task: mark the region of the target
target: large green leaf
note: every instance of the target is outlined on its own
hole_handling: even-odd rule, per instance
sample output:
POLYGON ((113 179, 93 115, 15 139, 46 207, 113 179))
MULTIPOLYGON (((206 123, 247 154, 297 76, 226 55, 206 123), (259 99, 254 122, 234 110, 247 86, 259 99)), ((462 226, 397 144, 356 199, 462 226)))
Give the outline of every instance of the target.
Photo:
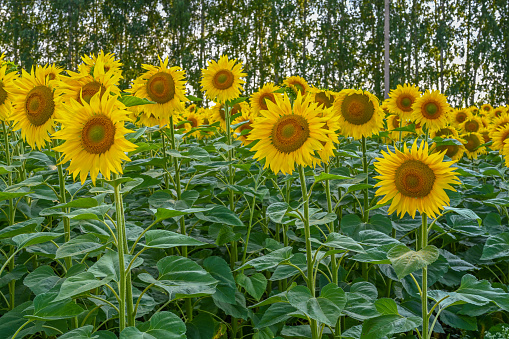
MULTIPOLYGON (((120 275, 118 256, 116 252, 108 250, 103 256, 88 269, 88 272, 92 273, 96 278, 104 278, 108 277, 116 281, 118 281, 120 275)), ((132 265, 132 268, 139 267, 143 262, 143 258, 137 257, 132 265)), ((125 255, 124 258, 125 263, 123 267, 127 268, 129 264, 133 257, 132 255, 125 255)))
POLYGON ((36 320, 50 321, 54 320, 67 319, 77 316, 84 311, 84 310, 70 299, 55 301, 58 293, 52 292, 38 294, 34 300, 34 315, 25 315, 25 318, 36 320))
POLYGON ((390 334, 406 332, 418 327, 422 321, 420 317, 411 317, 407 318, 396 314, 389 314, 387 315, 382 315, 374 318, 368 319, 363 323, 362 327, 362 331, 361 338, 366 339, 378 339, 382 337, 390 334))
POLYGON ((23 282, 25 286, 27 286, 36 295, 48 292, 59 282, 61 278, 56 275, 52 267, 46 265, 38 267, 32 272, 26 276, 23 282))
POLYGON ((439 256, 439 251, 435 246, 429 245, 416 252, 401 244, 393 247, 387 254, 387 256, 391 262, 394 269, 399 279, 405 278, 405 276, 430 264, 437 260, 439 256))
POLYGON ((117 336, 113 332, 107 331, 94 331, 94 325, 87 325, 82 327, 72 330, 58 337, 58 339, 117 339, 117 336))
POLYGON ((55 258, 57 259, 81 255, 91 252, 105 246, 105 244, 102 244, 97 237, 91 234, 83 234, 85 235, 78 236, 63 244, 57 249, 55 258))
POLYGON ((214 206, 211 210, 204 212, 195 213, 195 216, 199 219, 205 221, 233 226, 245 226, 242 222, 235 213, 234 213, 229 209, 223 206, 214 206))
POLYGON ((267 280, 265 276, 261 273, 256 273, 251 276, 247 276, 240 272, 235 279, 238 285, 244 288, 246 291, 248 293, 258 301, 260 300, 264 293, 267 285, 267 280))
POLYGON ((67 278, 63 283, 60 288, 59 295, 54 299, 57 301, 72 297, 86 292, 106 284, 113 278, 111 277, 107 277, 101 280, 96 279, 93 273, 89 272, 83 272, 76 275, 67 278))
POLYGON ((154 248, 170 248, 180 246, 198 246, 206 244, 186 235, 165 230, 150 230, 145 233, 145 244, 139 244, 145 247, 154 248))
POLYGON ((283 218, 288 210, 289 209, 289 205, 285 202, 277 202, 268 206, 266 211, 266 215, 275 223, 281 223, 283 218))
POLYGON ((218 281, 216 288, 216 292, 211 296, 216 300, 225 303, 234 304, 236 303, 235 299, 236 287, 234 277, 229 265, 227 264, 225 260, 221 258, 216 256, 206 258, 203 262, 203 267, 210 273, 212 277, 218 281))
POLYGON ((37 232, 39 233, 25 234, 20 234, 11 238, 17 245, 18 249, 21 249, 30 246, 47 242, 52 240, 63 235, 64 234, 52 232, 37 232))
POLYGON ((264 313, 261 319, 255 328, 259 329, 277 324, 286 322, 287 320, 291 318, 291 314, 297 312, 297 309, 289 303, 276 303, 271 305, 264 313))
POLYGON ((167 311, 163 311, 153 315, 148 322, 142 323, 134 327, 126 327, 120 334, 120 339, 187 339, 186 334, 186 327, 183 321, 179 317, 172 313, 167 311))
POLYGON ((206 271, 195 262, 188 258, 176 256, 168 256, 158 261, 157 265, 159 272, 159 276, 157 280, 145 272, 139 275, 139 279, 147 283, 153 283, 157 286, 162 288, 170 294, 170 299, 178 297, 191 297, 201 295, 214 294, 216 286, 218 282, 206 271))
POLYGON ((265 255, 258 257, 247 262, 236 270, 247 267, 252 267, 259 271, 263 271, 275 267, 281 263, 288 260, 293 256, 292 251, 292 247, 288 246, 274 251, 265 255))
POLYGON ((179 210, 168 208, 158 208, 156 214, 155 212, 156 221, 161 221, 166 219, 180 216, 187 215, 194 213, 203 212, 212 210, 212 208, 191 208, 187 209, 179 210))
POLYGON ((505 232, 500 234, 492 236, 487 239, 483 249, 482 257, 480 258, 486 260, 490 260, 509 256, 509 232, 505 232))
POLYGON ((17 235, 22 234, 31 233, 35 231, 37 226, 38 226, 44 221, 44 217, 37 217, 5 227, 0 230, 0 239, 11 238, 17 235))

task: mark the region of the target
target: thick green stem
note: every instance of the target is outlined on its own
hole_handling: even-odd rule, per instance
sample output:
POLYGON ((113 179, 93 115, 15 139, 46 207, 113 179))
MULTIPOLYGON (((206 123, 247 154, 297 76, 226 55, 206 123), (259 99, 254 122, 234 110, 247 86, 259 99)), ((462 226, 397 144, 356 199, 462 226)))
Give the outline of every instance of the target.
MULTIPOLYGON (((175 188, 177 196, 177 200, 181 200, 182 192, 179 161, 176 157, 173 157, 173 163, 175 174, 174 176, 175 188)), ((170 134, 170 142, 172 150, 177 150, 174 131, 174 122, 172 114, 170 117, 170 124, 169 128, 170 134)), ((193 308, 191 299, 187 298, 185 301, 185 305, 187 320, 189 322, 191 322, 193 318, 193 308)), ((181 234, 186 235, 187 233, 184 216, 181 216, 179 220, 181 234)), ((181 253, 183 257, 188 257, 188 250, 187 246, 181 246, 181 253)))
MULTIPOLYGON (((127 281, 126 276, 124 255, 126 250, 124 241, 125 233, 125 228, 123 209, 123 201, 121 191, 120 193, 121 184, 116 184, 114 187, 114 194, 116 213, 117 245, 119 264, 119 285, 118 283, 119 291, 119 332, 122 332, 126 325, 126 285, 127 281)), ((114 175, 114 179, 119 176, 114 175)))
MULTIPOLYGON (((306 184, 306 180, 303 166, 299 165, 298 169, 300 178, 301 189, 303 198, 303 202, 304 212, 303 219, 305 238, 306 249, 307 267, 307 286, 311 293, 311 297, 315 297, 315 281, 313 272, 314 270, 311 240, 311 232, 309 222, 309 201, 307 189, 306 184)), ((318 325, 316 321, 310 318, 310 323, 312 339, 316 339, 319 338, 318 325)))
MULTIPOLYGON (((368 184, 368 165, 366 151, 366 139, 363 135, 361 142, 362 154, 363 172, 366 176, 365 183, 368 184)), ((366 224, 369 220, 369 203, 368 188, 363 190, 364 198, 363 216, 363 220, 366 224)), ((368 263, 361 263, 362 269, 362 276, 367 282, 369 278, 368 273, 368 263)))
MULTIPOLYGON (((325 187, 326 197, 327 203, 328 213, 333 213, 332 200, 330 188, 330 181, 326 179, 325 183, 325 187)), ((335 254, 332 254, 331 257, 332 280, 334 284, 338 285, 338 271, 337 262, 335 256, 335 254)), ((331 233, 335 232, 334 223, 335 222, 331 222, 329 225, 329 229, 331 233)), ((328 174, 329 172, 330 174, 330 168, 328 164, 324 164, 324 172, 328 174)))
MULTIPOLYGON (((224 103, 224 112, 226 128, 226 139, 228 147, 227 155, 228 163, 228 184, 233 187, 234 181, 234 173, 232 161, 233 157, 232 141, 231 120, 230 110, 228 103, 224 103)), ((235 265, 238 259, 238 253, 237 242, 231 242, 230 264, 233 271, 235 269, 235 265)), ((229 193, 229 204, 231 212, 235 212, 234 193, 233 189, 231 187, 228 189, 229 193)))
MULTIPOLYGON (((163 161, 164 175, 163 175, 165 183, 165 188, 168 189, 169 187, 169 176, 167 168, 167 157, 166 148, 165 133, 161 131, 161 135, 163 151, 163 161)), ((170 128, 173 132, 173 119, 171 117, 171 124, 170 128)))
MULTIPOLYGON (((247 253, 247 249, 251 232, 254 213, 255 208, 256 204, 256 195, 253 195, 252 207, 251 205, 250 208, 250 213, 248 229, 245 242, 243 248, 243 252, 241 265, 244 265, 246 261, 247 253)), ((240 271, 243 272, 243 269, 240 271)))
MULTIPOLYGON (((428 307, 427 296, 427 274, 428 276, 427 265, 422 270, 422 286, 421 288, 422 294, 421 294, 422 312, 423 323, 422 328, 422 339, 428 339, 429 323, 428 307)), ((421 248, 427 247, 428 242, 428 234, 427 215, 423 213, 422 215, 421 238, 421 248)))

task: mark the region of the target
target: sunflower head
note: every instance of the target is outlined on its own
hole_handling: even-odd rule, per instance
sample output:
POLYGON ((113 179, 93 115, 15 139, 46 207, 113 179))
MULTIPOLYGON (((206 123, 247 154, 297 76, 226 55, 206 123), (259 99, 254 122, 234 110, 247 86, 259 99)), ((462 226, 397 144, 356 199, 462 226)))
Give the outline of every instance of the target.
POLYGON ((472 115, 476 115, 480 114, 480 111, 478 107, 474 106, 471 106, 467 109, 470 111, 472 115))
POLYGON ((124 127, 124 122, 127 118, 128 113, 124 105, 119 102, 116 96, 105 95, 101 97, 99 93, 91 98, 90 103, 81 104, 72 99, 64 104, 65 112, 59 120, 62 124, 62 129, 54 133, 53 138, 65 140, 61 145, 54 148, 55 150, 63 153, 62 164, 71 161, 68 170, 76 178, 79 174, 83 185, 89 173, 94 184, 99 173, 109 180, 111 172, 116 173, 122 173, 122 160, 130 161, 125 153, 134 150, 136 146, 125 139, 124 135, 130 131, 124 127))
POLYGON ((261 110, 268 110, 267 101, 275 102, 275 97, 282 95, 279 93, 273 93, 278 90, 279 90, 280 86, 276 86, 272 83, 266 83, 256 92, 252 94, 250 101, 253 115, 257 116, 261 110))
POLYGON ((460 128, 462 132, 467 133, 479 132, 482 127, 483 129, 484 125, 481 117, 472 115, 471 117, 467 118, 464 122, 460 124, 460 128))
POLYGON ((304 166, 313 165, 313 154, 323 148, 322 142, 328 142, 328 130, 324 128, 325 118, 321 116, 322 111, 310 96, 302 96, 299 92, 292 108, 289 97, 285 94, 282 98, 276 97, 275 103, 269 102, 267 111, 261 111, 261 116, 254 121, 250 135, 250 140, 259 142, 250 149, 255 152, 254 159, 265 159, 265 168, 270 167, 274 173, 291 174, 295 168, 295 164, 304 166))
POLYGON ((480 111, 484 114, 482 115, 488 115, 493 109, 493 107, 489 104, 483 104, 481 107, 480 111))
POLYGON ((410 118, 412 111, 412 106, 417 99, 422 95, 417 86, 408 84, 398 85, 396 89, 391 91, 387 100, 387 104, 389 111, 399 115, 401 118, 406 119, 410 118))
POLYGON ((352 137, 359 140, 363 137, 369 137, 381 131, 383 127, 383 112, 380 107, 378 100, 374 95, 366 91, 349 89, 345 89, 340 92, 334 104, 334 109, 335 113, 339 118, 339 123, 341 127, 342 134, 346 137, 352 137))
POLYGON ((465 141, 461 139, 455 139, 462 143, 463 144, 459 144, 441 145, 437 146, 433 149, 433 153, 443 153, 454 161, 459 161, 463 156, 466 150, 464 145, 465 141))
POLYGON ((117 74, 121 74, 121 68, 122 64, 119 60, 115 60, 115 53, 108 53, 106 54, 101 50, 97 56, 94 54, 90 55, 83 55, 81 58, 83 62, 79 67, 80 73, 91 75, 93 76, 96 70, 102 73, 106 73, 111 72, 117 74))
POLYGON ((186 133, 186 137, 199 137, 200 133, 200 131, 195 129, 197 129, 203 125, 203 117, 200 113, 199 115, 195 110, 186 110, 182 112, 181 116, 181 120, 184 121, 189 121, 180 126, 184 128, 186 133), (190 133, 194 128, 194 132, 190 133))
POLYGON ((457 130, 451 126, 447 126, 440 129, 436 130, 430 132, 430 137, 433 138, 437 137, 444 138, 453 138, 458 139, 459 135, 457 130))
POLYGON ((207 69, 202 69, 202 76, 201 85, 207 96, 211 100, 222 103, 237 98, 243 90, 242 84, 246 82, 240 78, 247 76, 247 74, 243 72, 242 63, 237 63, 236 59, 231 60, 225 55, 220 57, 219 61, 209 60, 207 69))
POLYGON ((447 123, 450 109, 446 96, 435 90, 431 93, 428 89, 420 98, 418 98, 412 106, 412 119, 418 122, 430 131, 444 127, 447 123))
POLYGON ((290 76, 283 81, 283 84, 295 91, 296 93, 300 93, 302 95, 306 94, 310 89, 310 87, 304 78, 303 78, 299 76, 290 76))
POLYGON ((482 135, 477 132, 473 132, 475 133, 470 133, 461 135, 461 139, 463 140, 463 144, 465 148, 465 153, 469 159, 477 159, 478 155, 486 153, 486 146, 479 147, 484 144, 484 139, 482 135))
POLYGON ((388 213, 392 214, 395 210, 401 218, 407 213, 414 219, 417 211, 435 218, 445 206, 449 205, 450 200, 445 192, 446 189, 456 191, 451 185, 460 183, 456 173, 454 172, 455 168, 451 166, 453 162, 443 162, 444 152, 429 155, 428 144, 423 141, 419 148, 416 140, 410 150, 405 146, 403 152, 398 150, 394 153, 389 150, 386 152, 382 151, 383 158, 378 158, 374 168, 380 175, 374 178, 380 180, 375 186, 380 188, 376 191, 376 196, 383 196, 379 203, 384 203, 392 200, 388 213))
POLYGON ((507 113, 507 111, 505 107, 501 106, 498 107, 493 109, 490 113, 489 118, 491 120, 495 120, 493 119, 498 118, 507 113))
POLYGON ((16 81, 16 87, 11 90, 13 96, 14 109, 10 118, 14 123, 13 130, 21 130, 22 137, 31 147, 40 149, 46 145, 50 140, 49 134, 53 132, 54 126, 54 119, 58 117, 60 113, 60 98, 56 95, 53 87, 53 83, 46 74, 44 67, 38 66, 29 73, 22 71, 22 77, 16 81))
MULTIPOLYGON (((222 130, 226 132, 226 121, 225 110, 226 106, 220 103, 216 103, 216 105, 212 107, 212 121, 219 121, 222 130)), ((237 114, 245 111, 250 113, 250 108, 249 104, 244 101, 244 102, 237 103, 230 107, 228 107, 230 116, 233 116, 237 114)))
POLYGON ((7 120, 10 116, 12 111, 12 103, 14 95, 11 91, 16 91, 15 80, 17 77, 15 72, 9 72, 8 65, 6 64, 0 67, 0 120, 3 121, 7 120))
POLYGON ((234 137, 242 142, 242 145, 245 146, 251 143, 250 134, 253 128, 253 123, 257 116, 251 111, 246 109, 241 111, 242 115, 233 120, 232 125, 236 125, 242 123, 243 124, 236 128, 233 133, 234 137))
POLYGON ((320 108, 325 109, 331 108, 333 106, 335 98, 334 94, 332 91, 315 88, 310 89, 310 95, 313 95, 314 97, 315 102, 318 103, 320 108))

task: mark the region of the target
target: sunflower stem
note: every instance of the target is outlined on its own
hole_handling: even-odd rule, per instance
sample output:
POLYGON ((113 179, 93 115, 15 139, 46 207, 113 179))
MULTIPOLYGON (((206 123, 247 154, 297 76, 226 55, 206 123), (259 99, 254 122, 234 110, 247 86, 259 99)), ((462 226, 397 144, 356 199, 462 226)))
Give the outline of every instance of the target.
MULTIPOLYGON (((175 188, 177 196, 177 201, 181 200, 182 193, 179 163, 177 158, 173 156, 173 162, 175 174, 174 176, 175 188)), ((170 115, 170 127, 169 125, 171 149, 178 150, 175 142, 174 125, 173 115, 170 115)), ((192 301, 189 297, 185 301, 185 305, 187 321, 191 322, 193 318, 193 308, 192 301)), ((179 220, 180 226, 180 230, 181 234, 185 235, 187 234, 184 216, 181 216, 179 220)), ((181 246, 181 253, 183 257, 188 257, 188 250, 187 246, 181 246)))
MULTIPOLYGON (((365 183, 368 184, 368 165, 366 151, 366 139, 363 135, 361 142, 362 154, 363 172, 366 176, 365 183)), ((364 199, 363 216, 363 220, 366 224, 369 220, 369 203, 368 188, 363 189, 364 199)), ((367 282, 369 278, 368 273, 368 263, 361 263, 362 269, 362 276, 367 282)))
MULTIPOLYGON (((167 169, 167 155, 166 150, 165 133, 163 132, 162 131, 161 135, 163 151, 164 177, 165 184, 165 188, 168 189, 169 187, 169 175, 167 169)), ((173 129, 173 126, 171 126, 170 129, 173 129)))
MULTIPOLYGON (((328 213, 333 213, 332 200, 330 188, 330 181, 326 179, 325 184, 325 188, 327 203, 328 213)), ((331 257, 332 280, 334 284, 338 285, 338 277, 337 270, 338 272, 337 262, 335 256, 335 254, 332 254, 331 257)), ((330 169, 329 164, 324 164, 324 171, 327 175, 328 174, 330 173, 330 169)), ((330 231, 331 233, 335 232, 334 222, 331 222, 329 226, 330 231)))
MULTIPOLYGON (((230 186, 228 189, 229 193, 229 204, 231 212, 235 212, 234 199, 234 193, 232 187, 234 183, 234 174, 232 162, 233 156, 232 142, 231 119, 229 106, 227 101, 224 105, 225 114, 226 134, 228 149, 228 182, 230 186)), ((238 255, 237 242, 233 241, 235 242, 231 242, 231 254, 230 261, 231 269, 234 270, 238 255)))
MULTIPOLYGON (((315 298, 315 277, 313 273, 314 269, 314 265, 312 253, 311 232, 309 222, 309 198, 307 193, 306 180, 303 165, 298 165, 303 202, 304 213, 303 217, 305 240, 306 247, 307 269, 307 286, 310 291, 312 297, 315 298)), ((316 320, 310 318, 310 323, 312 339, 316 339, 319 338, 318 328, 318 324, 316 320)))
MULTIPOLYGON (((117 245, 119 264, 119 281, 118 285, 119 291, 119 333, 123 331, 126 326, 126 279, 126 274, 124 257, 125 251, 124 244, 125 246, 124 238, 125 236, 123 208, 123 201, 121 191, 120 193, 121 184, 114 184, 114 194, 116 214, 117 245)), ((116 179, 121 176, 114 174, 112 178, 116 179)))
MULTIPOLYGON (((429 335, 428 336, 429 328, 429 319, 427 297, 427 265, 422 270, 422 286, 421 288, 422 294, 421 294, 422 312, 423 323, 422 328, 422 339, 428 339, 429 335)), ((421 238, 421 248, 427 247, 428 241, 427 214, 423 213, 422 215, 421 238)))

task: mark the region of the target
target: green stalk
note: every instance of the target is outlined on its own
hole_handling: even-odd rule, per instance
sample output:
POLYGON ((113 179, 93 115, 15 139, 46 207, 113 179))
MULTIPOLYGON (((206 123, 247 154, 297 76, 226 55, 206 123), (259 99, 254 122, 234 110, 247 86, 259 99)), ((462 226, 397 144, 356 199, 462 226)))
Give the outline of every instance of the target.
MULTIPOLYGON (((173 162, 175 174, 174 176, 175 188, 177 196, 177 200, 181 200, 182 190, 181 185, 180 170, 179 163, 177 158, 173 157, 173 162)), ((170 143, 172 149, 177 150, 175 139, 173 115, 170 115, 170 143)), ((191 322, 193 318, 193 307, 191 299, 187 298, 185 301, 186 314, 188 322, 191 322)), ((181 234, 185 235, 187 234, 184 216, 181 216, 179 220, 180 226, 180 230, 181 234)), ((181 246, 181 253, 183 257, 188 257, 188 250, 187 246, 181 246)))
MULTIPOLYGON (((62 165, 58 163, 60 158, 59 153, 56 154, 57 168, 58 173, 59 181, 60 203, 64 204, 68 201, 66 199, 65 178, 65 174, 63 170, 62 165)), ((70 229, 70 219, 66 216, 69 212, 69 208, 64 208, 61 210, 66 214, 63 216, 64 234, 64 238, 65 242, 69 242, 71 240, 70 229)), ((69 269, 72 267, 72 259, 73 258, 69 257, 64 258, 66 268, 69 269)))
MULTIPOLYGON (((366 176, 365 183, 368 184, 368 165, 366 151, 366 139, 363 135, 361 142, 363 168, 363 172, 366 176)), ((366 224, 369 220, 369 203, 368 188, 363 190, 364 198, 363 216, 363 220, 366 224)), ((361 263, 362 271, 362 276, 367 282, 369 278, 368 273, 368 263, 361 263)))
MULTIPOLYGON (((427 279, 428 273, 426 265, 422 270, 422 286, 421 288, 422 294, 421 294, 422 312, 423 323, 422 328, 422 339, 428 339, 429 325, 429 319, 427 297, 427 279)), ((421 249, 428 245, 428 231, 427 216, 424 212, 422 215, 421 238, 421 249)))
MULTIPOLYGON (((125 235, 125 228, 123 209, 123 201, 121 191, 120 193, 121 184, 116 184, 114 187, 114 194, 116 213, 117 244, 119 264, 119 275, 120 273, 119 282, 119 332, 122 332, 126 326, 126 283, 127 285, 124 256, 126 250, 124 241, 125 235)), ((113 177, 115 179, 119 177, 116 173, 113 177)))
MULTIPOLYGON (((231 187, 234 183, 234 173, 232 164, 233 154, 233 149, 231 149, 232 142, 231 123, 231 116, 227 101, 224 105, 225 116, 226 132, 227 144, 229 149, 227 154, 228 158, 228 182, 231 187)), ((231 248, 230 261, 231 269, 234 270, 235 268, 235 264, 238 259, 238 253, 237 242, 233 241, 235 242, 231 242, 231 248)), ((234 194, 233 190, 229 187, 229 201, 230 209, 233 213, 235 211, 234 200, 234 194)))
MULTIPOLYGON (((165 187, 167 190, 169 187, 169 177, 167 169, 167 157, 166 150, 165 133, 161 131, 162 144, 163 150, 164 175, 165 187)), ((169 128, 172 130, 173 130, 173 125, 169 128)), ((174 119, 171 119, 171 123, 172 121, 174 119)))
MULTIPOLYGON (((5 121, 2 121, 4 138, 5 145, 6 161, 7 166, 11 166, 11 159, 9 139, 8 131, 6 125, 5 121)), ((8 285, 10 300, 10 310, 14 309, 15 305, 15 286, 16 280, 11 280, 8 285)), ((13 199, 8 199, 9 205, 9 217, 8 224, 13 226, 15 218, 15 211, 13 201, 13 199)), ((9 188, 13 183, 12 174, 9 170, 8 175, 8 182, 9 188)), ((14 258, 9 264, 9 271, 12 272, 15 268, 14 258)), ((9 253, 10 255, 15 252, 14 246, 12 246, 9 253)))
MULTIPOLYGON (((250 208, 250 213, 248 229, 245 242, 243 248, 243 252, 241 265, 244 265, 246 261, 247 251, 250 235, 252 227, 252 223, 256 204, 256 195, 253 195, 252 207, 251 205, 250 208)), ((243 269, 240 271, 243 272, 243 269)))
MULTIPOLYGON (((306 180, 303 165, 298 166, 301 188, 303 198, 304 210, 304 219, 303 221, 304 225, 305 241, 306 247, 307 269, 307 286, 311 293, 311 297, 315 297, 315 281, 313 271, 313 261, 311 239, 311 232, 309 222, 309 199, 306 184, 306 180)), ((319 339, 318 325, 316 320, 310 319, 310 323, 312 339, 319 339)))

